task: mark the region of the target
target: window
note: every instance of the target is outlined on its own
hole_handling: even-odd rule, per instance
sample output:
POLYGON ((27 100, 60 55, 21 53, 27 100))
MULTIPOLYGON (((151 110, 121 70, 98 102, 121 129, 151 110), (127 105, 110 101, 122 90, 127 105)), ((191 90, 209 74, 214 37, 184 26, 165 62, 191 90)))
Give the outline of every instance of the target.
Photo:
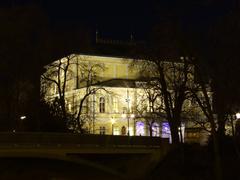
POLYGON ((121 131, 121 135, 126 135, 126 127, 124 126, 122 126, 121 131))
POLYGON ((158 123, 153 123, 152 128, 152 136, 156 136, 159 137, 160 135, 160 129, 158 123))
POLYGON ((116 113, 118 112, 118 102, 116 98, 113 98, 113 112, 116 113))
POLYGON ((121 113, 125 114, 129 112, 127 112, 127 107, 123 107, 123 112, 121 113))
POLYGON ((113 135, 120 135, 119 128, 117 127, 113 127, 113 135))
POLYGON ((99 102, 99 112, 101 113, 105 113, 105 101, 104 97, 100 97, 99 102))
POLYGON ((162 135, 161 133, 162 137, 163 138, 170 138, 171 136, 170 127, 168 122, 162 122, 162 135))
POLYGON ((71 113, 72 109, 72 104, 70 103, 68 103, 68 109, 71 113))
POLYGON ((82 107, 82 112, 83 114, 87 114, 88 112, 88 103, 87 99, 83 102, 82 107))
POLYGON ((53 89, 53 94, 57 94, 57 90, 58 92, 57 87, 57 86, 54 82, 53 89))
POLYGON ((169 142, 172 143, 171 137, 171 133, 169 123, 167 122, 162 122, 162 127, 161 132, 162 130, 161 135, 161 137, 164 138, 169 138, 169 142))
POLYGON ((136 135, 139 136, 145 135, 144 128, 144 123, 139 121, 137 122, 136 123, 136 135))
POLYGON ((101 126, 100 129, 100 133, 101 135, 105 135, 106 129, 104 126, 101 126))

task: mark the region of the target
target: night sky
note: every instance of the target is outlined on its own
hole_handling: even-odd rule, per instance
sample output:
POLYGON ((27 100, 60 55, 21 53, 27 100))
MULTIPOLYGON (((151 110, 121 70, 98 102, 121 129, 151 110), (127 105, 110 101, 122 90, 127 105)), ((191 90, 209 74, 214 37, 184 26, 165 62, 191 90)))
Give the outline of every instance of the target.
POLYGON ((153 13, 153 6, 149 3, 139 3, 137 4, 133 1, 129 2, 113 1, 109 2, 95 1, 89 1, 85 2, 75 1, 62 2, 54 1, 45 1, 44 6, 47 11, 53 22, 58 23, 71 23, 75 25, 84 24, 96 29, 104 36, 119 36, 119 38, 124 38, 124 36, 130 36, 131 32, 136 32, 136 29, 138 29, 142 36, 151 23, 152 19, 154 18, 153 13))
POLYGON ((98 29, 101 36, 117 39, 129 38, 132 32, 137 39, 144 39, 149 30, 157 22, 164 21, 165 16, 174 16, 178 17, 185 28, 197 29, 200 31, 217 19, 230 12, 234 7, 236 0, 185 0, 181 1, 177 0, 141 1, 131 0, 133 1, 102 1, 92 0, 88 1, 68 0, 11 0, 7 1, 1 1, 0 6, 17 6, 31 3, 36 4, 44 10, 47 15, 52 26, 59 25, 67 25, 80 26, 85 25, 93 29, 98 29))
POLYGON ((216 19, 230 12, 233 6, 233 2, 230 0, 218 3, 222 1, 198 0, 193 1, 191 0, 185 0, 180 2, 177 0, 172 0, 138 1, 134 0, 128 1, 87 1, 76 1, 72 0, 64 1, 50 0, 52 1, 43 0, 42 5, 49 15, 53 23, 72 23, 76 25, 83 23, 98 29, 103 36, 110 36, 122 38, 129 36, 132 32, 136 38, 144 38, 146 34, 152 26, 158 22, 165 20, 166 16, 174 16, 178 17, 185 28, 190 28, 203 29, 216 19))

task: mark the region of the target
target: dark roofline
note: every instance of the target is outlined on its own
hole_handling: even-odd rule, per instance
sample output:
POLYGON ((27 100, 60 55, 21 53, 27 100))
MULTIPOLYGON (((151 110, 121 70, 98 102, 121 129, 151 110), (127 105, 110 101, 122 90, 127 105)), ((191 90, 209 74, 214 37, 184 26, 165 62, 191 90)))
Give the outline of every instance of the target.
POLYGON ((113 78, 115 79, 111 79, 104 81, 93 84, 92 86, 96 86, 100 85, 108 87, 124 87, 135 88, 136 86, 135 82, 138 80, 132 79, 126 79, 118 78, 120 79, 116 78, 113 78), (120 85, 113 85, 117 83, 120 85))
POLYGON ((117 58, 121 59, 119 58, 124 59, 122 58, 129 59, 134 59, 134 57, 127 56, 121 55, 123 56, 117 55, 113 55, 107 54, 101 53, 103 54, 99 53, 95 53, 91 52, 89 53, 72 53, 74 54, 86 56, 93 56, 106 57, 113 58, 117 58))

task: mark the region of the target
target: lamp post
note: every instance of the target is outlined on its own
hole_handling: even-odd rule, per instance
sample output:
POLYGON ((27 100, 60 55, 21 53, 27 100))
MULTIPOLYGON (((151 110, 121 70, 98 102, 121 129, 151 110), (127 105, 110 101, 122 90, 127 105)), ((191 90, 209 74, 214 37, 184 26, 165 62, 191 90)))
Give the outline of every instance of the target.
POLYGON ((128 127, 127 135, 130 136, 129 127, 129 115, 127 115, 127 119, 128 127))
MULTIPOLYGON (((234 125, 233 118, 231 120, 232 131, 232 135, 235 136, 235 130, 236 126, 234 129, 234 125)), ((240 119, 240 113, 239 112, 235 114, 236 120, 235 118, 236 121, 240 119)))
POLYGON ((127 120, 128 128, 127 135, 129 136, 130 135, 129 132, 129 113, 130 115, 129 104, 130 103, 129 92, 127 88, 127 96, 126 100, 127 104, 127 120))
POLYGON ((135 115, 133 114, 131 114, 131 118, 133 119, 133 127, 134 127, 133 131, 133 135, 135 135, 135 120, 134 119, 135 115))
POLYGON ((111 120, 112 128, 112 135, 114 135, 114 126, 115 120, 112 116, 111 120))
POLYGON ((136 116, 133 114, 128 113, 126 114, 122 114, 123 119, 124 118, 127 118, 127 124, 128 126, 127 135, 130 136, 130 130, 129 132, 130 126, 130 118, 134 119, 133 118, 136 116))
POLYGON ((125 100, 127 103, 127 114, 123 114, 122 117, 125 117, 123 118, 127 117, 127 127, 128 125, 127 135, 130 136, 130 130, 129 132, 130 126, 130 118, 134 118, 136 116, 134 114, 130 114, 130 102, 131 100, 129 96, 129 92, 127 88, 127 98, 125 100))
POLYGON ((239 119, 240 119, 240 113, 236 113, 236 118, 239 119))
POLYGON ((95 112, 96 114, 95 110, 96 96, 96 91, 94 87, 93 95, 92 99, 93 97, 93 101, 92 104, 93 102, 92 107, 93 107, 92 110, 93 114, 92 112, 92 119, 93 117, 92 124, 92 131, 94 135, 95 133, 95 112))
MULTIPOLYGON (((240 133, 240 113, 236 113, 236 117, 235 130, 236 135, 239 137, 240 133)), ((234 133, 234 135, 235 135, 235 134, 234 133)))
MULTIPOLYGON (((122 119, 123 117, 125 119, 127 116, 128 115, 123 113, 122 115, 122 119)), ((128 133, 129 131, 129 125, 128 127, 128 133)))

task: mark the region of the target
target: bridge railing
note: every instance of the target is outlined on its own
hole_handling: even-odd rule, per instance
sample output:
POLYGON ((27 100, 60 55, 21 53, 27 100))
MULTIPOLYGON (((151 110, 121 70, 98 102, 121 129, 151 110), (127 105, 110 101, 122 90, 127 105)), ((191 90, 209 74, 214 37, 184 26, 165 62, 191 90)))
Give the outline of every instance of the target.
POLYGON ((50 145, 64 145, 68 146, 72 145, 85 146, 83 145, 90 146, 119 146, 117 147, 125 146, 140 147, 138 146, 157 147, 162 147, 168 145, 169 139, 167 138, 154 137, 138 136, 123 136, 101 135, 87 135, 67 133, 0 133, 0 145, 13 144, 27 144, 50 145))

